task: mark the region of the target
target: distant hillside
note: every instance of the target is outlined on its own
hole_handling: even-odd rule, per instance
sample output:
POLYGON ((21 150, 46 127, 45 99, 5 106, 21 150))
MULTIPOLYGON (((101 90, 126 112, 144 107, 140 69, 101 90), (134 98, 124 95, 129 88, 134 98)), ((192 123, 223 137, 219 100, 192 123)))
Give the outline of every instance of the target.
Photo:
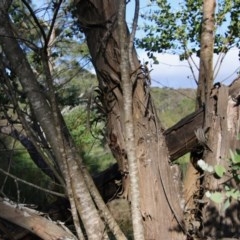
POLYGON ((181 89, 163 88, 159 88, 155 87, 151 89, 152 95, 161 121, 164 127, 167 128, 173 125, 185 116, 189 114, 194 111, 195 107, 196 90, 194 89, 181 89))

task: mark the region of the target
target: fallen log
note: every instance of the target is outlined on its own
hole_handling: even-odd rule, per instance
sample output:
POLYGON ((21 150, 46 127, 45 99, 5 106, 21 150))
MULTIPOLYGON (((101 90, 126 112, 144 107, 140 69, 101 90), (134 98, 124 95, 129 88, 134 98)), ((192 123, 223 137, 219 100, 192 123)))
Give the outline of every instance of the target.
POLYGON ((194 149, 198 143, 195 133, 195 131, 199 128, 203 127, 204 114, 204 110, 205 109, 201 108, 200 109, 195 112, 194 112, 182 119, 177 123, 176 124, 165 131, 164 130, 164 135, 166 139, 166 142, 169 152, 171 162, 175 160, 194 149))
POLYGON ((40 238, 45 240, 58 239, 66 239, 73 240, 77 239, 67 228, 64 224, 59 222, 55 222, 43 216, 38 212, 25 206, 20 205, 13 202, 7 199, 0 198, 0 217, 25 229, 40 237, 40 238))

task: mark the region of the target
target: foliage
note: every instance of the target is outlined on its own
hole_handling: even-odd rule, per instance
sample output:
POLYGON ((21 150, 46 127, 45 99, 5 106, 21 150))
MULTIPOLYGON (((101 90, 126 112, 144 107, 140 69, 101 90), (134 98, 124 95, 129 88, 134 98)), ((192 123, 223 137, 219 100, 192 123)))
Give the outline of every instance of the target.
MULTIPOLYGON (((0 151, 4 151, 4 154, 1 154, 0 168, 6 171, 19 178, 36 185, 45 189, 49 189, 53 190, 56 186, 34 163, 22 145, 18 142, 14 142, 9 137, 4 139, 7 148, 5 148, 0 143, 0 151)), ((0 173, 0 178, 1 194, 3 194, 15 201, 27 204, 33 204, 40 208, 41 208, 48 204, 55 199, 51 195, 20 182, 0 173)))
POLYGON ((76 144, 81 152, 85 164, 91 173, 96 173, 101 171, 107 168, 110 164, 114 163, 113 157, 110 152, 104 139, 103 130, 104 127, 103 122, 98 122, 96 112, 91 110, 87 110, 85 106, 77 106, 66 113, 64 117, 69 130, 76 144))
MULTIPOLYGON (((89 55, 87 46, 80 31, 76 31, 76 27, 74 23, 74 19, 68 10, 69 5, 66 1, 62 4, 51 34, 50 30, 53 17, 53 13, 56 7, 55 1, 49 1, 38 3, 37 11, 32 1, 26 0, 22 1, 18 0, 11 3, 10 16, 13 22, 14 33, 20 45, 27 57, 32 69, 37 77, 38 82, 47 99, 49 96, 49 88, 45 71, 44 73, 42 54, 46 49, 49 57, 49 67, 55 90, 61 107, 66 105, 75 106, 86 102, 88 96, 88 92, 93 86, 97 84, 96 77, 88 71, 89 63, 89 55), (50 44, 46 46, 45 43, 48 33, 50 38, 50 44), (31 10, 36 14, 34 19, 31 10)), ((1 118, 0 127, 8 125, 14 127, 18 126, 17 130, 22 131, 26 135, 26 130, 30 130, 38 139, 38 144, 44 155, 49 157, 49 162, 54 163, 51 153, 49 154, 47 146, 36 118, 32 112, 25 94, 16 75, 7 64, 1 64, 1 72, 6 73, 5 78, 1 76, 0 93, 0 102, 1 118), (21 119, 25 119, 25 123, 21 122, 21 119)), ((1 133, 1 141, 5 146, 5 150, 2 145, 0 150, 7 154, 1 154, 0 168, 6 170, 10 167, 9 172, 18 177, 42 187, 51 189, 57 186, 35 165, 24 148, 19 142, 6 137, 3 138, 1 133)), ((25 202, 30 202, 40 205, 46 204, 49 199, 49 195, 21 183, 16 184, 9 176, 3 190, 6 195, 18 201, 25 202), (20 199, 17 199, 17 186, 19 187, 20 195, 20 199)), ((90 147, 86 151, 86 158, 91 159, 93 165, 95 164, 92 155, 88 153, 90 147)), ((1 185, 6 177, 1 174, 1 185)), ((96 147, 96 153, 101 151, 96 147)), ((96 169, 103 169, 97 166, 96 169)))
POLYGON ((235 152, 230 151, 229 167, 228 171, 223 165, 218 164, 214 166, 209 165, 205 161, 201 160, 198 161, 198 164, 205 173, 209 173, 213 174, 214 177, 218 179, 222 179, 224 177, 228 177, 226 178, 228 179, 223 182, 223 188, 216 191, 206 191, 205 195, 214 202, 219 204, 223 203, 223 208, 224 210, 229 207, 230 207, 233 202, 234 204, 234 200, 239 202, 240 198, 240 191, 238 185, 239 187, 240 179, 240 151, 236 150, 235 152))
POLYGON ((163 127, 167 128, 170 127, 176 123, 181 119, 187 115, 193 112, 195 107, 195 96, 196 94, 194 89, 180 89, 162 88, 158 88, 156 87, 151 89, 151 91, 156 107, 157 111, 162 123, 163 127))
MULTIPOLYGON (((200 49, 200 41, 202 17, 202 1, 198 0, 196 1, 192 0, 173 2, 166 0, 150 1, 158 6, 153 8, 156 10, 150 10, 148 14, 142 14, 142 18, 147 21, 143 29, 146 34, 146 37, 137 40, 137 45, 147 51, 149 57, 154 59, 156 64, 157 62, 156 56, 155 58, 153 53, 168 53, 180 55, 181 60, 189 58, 195 52, 199 57, 200 49), (154 23, 149 25, 149 21, 154 23)), ((240 1, 225 0, 217 1, 216 21, 215 23, 216 29, 215 36, 214 53, 226 53, 231 47, 239 47, 239 19, 240 1)))
MULTIPOLYGON (((109 164, 113 163, 113 159, 105 142, 103 134, 103 130, 104 126, 103 122, 98 121, 98 116, 94 109, 87 109, 90 107, 85 104, 89 101, 86 98, 89 94, 85 95, 85 101, 81 101, 81 103, 86 103, 77 106, 66 112, 64 115, 67 125, 78 147, 82 149, 82 151, 86 165, 92 173, 98 172, 106 168, 109 164)), ((173 125, 183 117, 193 112, 195 103, 194 99, 195 97, 195 90, 191 89, 180 89, 158 88, 152 88, 151 90, 154 101, 156 104, 156 108, 164 126, 167 128, 173 125)), ((71 97, 71 88, 74 92, 81 89, 86 85, 80 85, 80 82, 70 81, 65 88, 60 91, 64 93, 65 89, 68 89, 71 97)), ((187 162, 188 156, 186 156, 181 161, 185 163, 187 162)), ((73 102, 78 102, 77 98, 72 97, 73 102)), ((66 97, 65 103, 69 101, 69 97, 66 97)), ((65 112, 66 107, 62 109, 65 112)))
POLYGON ((53 27, 52 32, 50 32, 54 12, 57 4, 53 1, 38 4, 38 9, 36 13, 36 18, 34 19, 31 13, 35 8, 35 5, 30 1, 24 1, 24 2, 17 0, 11 5, 10 14, 14 22, 14 26, 16 30, 16 35, 18 35, 21 45, 26 53, 31 66, 34 70, 38 77, 39 82, 45 87, 45 79, 42 62, 42 53, 45 49, 46 39, 49 38, 49 45, 47 48, 49 60, 51 67, 51 72, 57 91, 65 84, 73 79, 86 74, 88 68, 91 67, 88 49, 83 35, 79 29, 76 29, 75 19, 70 11, 71 5, 67 2, 63 1, 53 27))
MULTIPOLYGON (((83 69, 80 73, 75 74, 75 76, 71 78, 71 81, 68 81, 64 84, 59 86, 58 88, 57 95, 58 101, 62 108, 69 106, 73 107, 78 105, 87 104, 89 100, 90 99, 94 88, 97 84, 97 80, 95 75, 83 69)), ((68 72, 66 73, 66 78, 70 77, 68 72)), ((74 73, 74 70, 72 70, 72 73, 74 73)))

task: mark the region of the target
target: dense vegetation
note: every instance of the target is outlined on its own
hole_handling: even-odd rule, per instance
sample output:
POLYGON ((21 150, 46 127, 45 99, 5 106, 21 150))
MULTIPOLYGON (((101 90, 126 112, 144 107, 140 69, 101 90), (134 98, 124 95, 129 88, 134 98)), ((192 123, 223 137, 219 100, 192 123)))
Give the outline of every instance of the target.
POLYGON ((163 125, 163 127, 167 128, 170 127, 176 123, 185 116, 193 112, 195 107, 196 90, 194 89, 183 89, 161 88, 152 88, 152 95, 154 99, 158 113, 163 125))
MULTIPOLYGON (((111 164, 115 162, 105 141, 103 133, 104 124, 97 114, 96 107, 93 102, 89 108, 90 94, 88 90, 85 94, 81 92, 83 88, 88 89, 84 86, 85 82, 80 81, 77 86, 75 82, 71 82, 61 90, 61 100, 64 104, 62 107, 67 125, 76 143, 81 151, 86 165, 92 174, 96 174, 105 169, 111 164)), ((173 125, 183 117, 193 112, 195 103, 194 101, 195 93, 195 89, 175 89, 154 87, 152 90, 153 97, 156 104, 156 108, 162 121, 164 127, 167 128, 173 125)), ((19 142, 15 142, 1 134, 1 155, 0 168, 7 170, 12 174, 22 179, 47 188, 47 178, 31 160, 28 154, 24 148, 19 142)), ((4 174, 0 172, 1 180, 0 185, 2 186, 1 191, 5 194, 12 197, 17 200, 18 187, 20 192, 20 200, 28 199, 26 200, 37 205, 46 204, 46 193, 39 194, 42 197, 35 198, 35 190, 34 188, 21 183, 18 185, 8 176, 6 183, 4 174)), ((96 82, 93 77, 88 83, 92 82, 92 93, 94 96, 94 86, 96 82)))

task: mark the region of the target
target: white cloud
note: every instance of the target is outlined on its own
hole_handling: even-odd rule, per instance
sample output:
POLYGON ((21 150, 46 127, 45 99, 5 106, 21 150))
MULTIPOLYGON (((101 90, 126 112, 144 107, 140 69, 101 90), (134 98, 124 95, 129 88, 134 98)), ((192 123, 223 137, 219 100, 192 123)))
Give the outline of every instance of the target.
MULTIPOLYGON (((238 71, 239 73, 240 67, 240 63, 238 53, 239 55, 239 49, 235 48, 233 48, 228 52, 223 60, 222 65, 218 74, 215 81, 222 82, 227 85, 231 83, 233 79, 235 79, 237 76, 238 71)), ((216 63, 217 59, 217 56, 215 56, 214 60, 216 63)))
MULTIPOLYGON (((152 86, 163 86, 177 88, 196 88, 196 84, 195 82, 187 61, 180 61, 178 55, 164 54, 155 54, 159 62, 159 65, 151 65, 150 69, 152 69, 151 73, 152 81, 152 86)), ((221 82, 227 85, 231 83, 233 79, 237 78, 237 73, 240 67, 239 57, 238 56, 239 51, 236 47, 227 53, 223 61, 220 69, 214 82, 221 82)), ((138 51, 139 58, 142 62, 149 61, 151 64, 151 60, 148 59, 147 54, 142 50, 138 51)), ((199 66, 199 58, 193 56, 194 61, 197 67, 199 66)), ((216 54, 214 57, 214 64, 218 63, 218 57, 216 54)), ((198 70, 194 67, 195 76, 198 78, 198 70)))

